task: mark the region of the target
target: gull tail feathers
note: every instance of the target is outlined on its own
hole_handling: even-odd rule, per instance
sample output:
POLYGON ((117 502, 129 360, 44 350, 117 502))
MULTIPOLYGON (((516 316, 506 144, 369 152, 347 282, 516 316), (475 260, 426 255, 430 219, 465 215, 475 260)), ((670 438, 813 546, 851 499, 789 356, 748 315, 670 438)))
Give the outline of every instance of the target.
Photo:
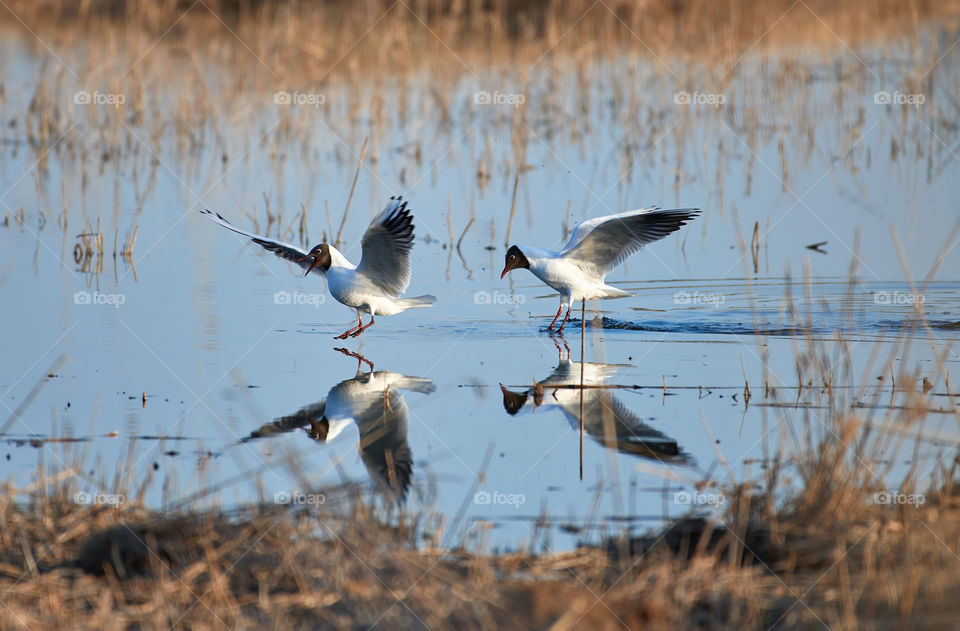
POLYGON ((408 309, 430 307, 436 302, 437 298, 431 295, 422 295, 414 297, 394 299, 394 303, 398 306, 400 311, 404 311, 408 309))
POLYGON ((634 293, 621 290, 609 285, 604 285, 601 289, 598 297, 603 298, 613 298, 630 297, 635 295, 634 293))
POLYGON ((393 385, 397 388, 409 390, 425 394, 429 394, 435 391, 436 387, 433 381, 429 378, 413 377, 406 376, 398 382, 393 385))

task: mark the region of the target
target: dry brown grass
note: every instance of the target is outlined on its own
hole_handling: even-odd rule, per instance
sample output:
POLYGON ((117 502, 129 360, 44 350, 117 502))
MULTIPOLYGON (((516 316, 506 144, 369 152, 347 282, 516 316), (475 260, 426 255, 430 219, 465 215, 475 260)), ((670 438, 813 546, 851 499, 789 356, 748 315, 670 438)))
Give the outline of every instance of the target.
MULTIPOLYGON (((491 82, 513 73, 522 88, 535 68, 554 74, 557 82, 573 79, 583 84, 586 101, 596 61, 641 58, 666 76, 682 81, 693 73, 722 84, 736 77, 735 67, 747 54, 789 58, 790 54, 822 55, 825 61, 852 51, 873 64, 872 49, 897 42, 916 49, 919 24, 943 21, 946 28, 955 28, 959 0, 940 2, 878 0, 850 5, 825 0, 758 2, 728 0, 572 2, 505 3, 420 1, 407 3, 387 0, 319 5, 299 2, 143 2, 139 0, 49 4, 17 0, 6 3, 6 28, 51 61, 47 69, 52 84, 79 82, 129 95, 122 112, 134 124, 159 107, 176 110, 182 125, 231 112, 227 101, 258 91, 268 95, 277 89, 322 92, 341 81, 405 85, 410 75, 434 81, 433 93, 398 107, 411 116, 427 107, 438 109, 438 120, 450 120, 452 103, 445 87, 460 79, 491 82), (161 85, 180 95, 175 103, 158 104, 154 89, 161 85), (239 71, 221 75, 224 67, 239 71)), ((349 106, 350 117, 363 117, 368 107, 375 120, 391 101, 349 106)), ((57 90, 37 94, 37 111, 42 113, 57 90)), ((278 134, 296 134, 296 130, 280 127, 278 134)))
POLYGON ((111 628, 228 627, 359 628, 379 622, 387 628, 663 628, 807 628, 825 624, 832 628, 942 628, 960 616, 960 605, 949 596, 960 586, 956 552, 960 537, 960 508, 952 495, 938 494, 920 508, 893 509, 866 505, 863 494, 832 476, 832 493, 818 486, 806 490, 794 510, 766 523, 738 529, 733 518, 730 532, 712 549, 698 551, 690 558, 669 549, 664 538, 654 550, 620 559, 594 547, 548 556, 509 555, 493 558, 457 550, 417 549, 408 528, 384 526, 361 502, 348 501, 313 512, 254 507, 232 514, 200 511, 165 517, 138 507, 103 509, 76 506, 61 496, 33 496, 26 505, 3 498, 0 575, 0 625, 4 628, 111 628), (79 558, 95 570, 99 561, 108 560, 107 575, 97 576, 60 564, 79 558), (764 563, 739 563, 745 541, 764 563), (95 532, 113 544, 84 542, 95 532))
POLYGON ((352 70, 377 68, 387 75, 399 64, 430 62, 432 57, 460 63, 449 54, 452 49, 464 61, 521 61, 546 54, 581 55, 621 43, 662 57, 695 58, 721 65, 753 48, 782 51, 785 46, 817 46, 842 40, 853 48, 881 39, 909 36, 918 20, 956 16, 957 2, 875 0, 853 3, 835 3, 827 0, 752 2, 741 0, 651 0, 639 3, 630 0, 507 2, 420 0, 376 0, 324 3, 288 1, 247 2, 208 0, 200 3, 186 1, 96 0, 79 3, 41 2, 10 0, 5 7, 38 33, 103 33, 104 26, 121 26, 127 38, 139 33, 154 40, 169 30, 184 45, 220 46, 237 38, 269 66, 293 65, 298 71, 312 67, 319 73, 350 49, 352 70), (775 37, 765 38, 783 20, 790 28, 775 31, 775 37))

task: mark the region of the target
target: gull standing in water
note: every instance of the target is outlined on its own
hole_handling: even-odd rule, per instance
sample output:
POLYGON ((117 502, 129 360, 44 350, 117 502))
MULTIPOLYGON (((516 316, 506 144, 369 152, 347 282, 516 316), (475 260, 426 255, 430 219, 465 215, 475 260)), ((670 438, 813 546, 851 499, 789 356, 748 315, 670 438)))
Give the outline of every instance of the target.
POLYGON ((507 250, 501 279, 511 270, 523 268, 528 269, 544 283, 560 293, 561 303, 547 330, 551 331, 564 306, 568 310, 557 331, 562 331, 569 316, 572 302, 594 299, 623 297, 633 295, 604 283, 605 276, 614 268, 646 245, 662 238, 677 230, 699 214, 699 210, 694 208, 663 210, 652 208, 635 210, 588 220, 579 225, 564 248, 558 252, 524 245, 513 245, 507 250))
POLYGON ((407 290, 411 277, 409 255, 414 243, 412 216, 406 202, 399 196, 392 197, 384 209, 371 222, 362 239, 362 253, 359 265, 353 265, 335 246, 323 243, 306 252, 295 246, 239 229, 220 215, 209 210, 199 211, 217 224, 244 236, 281 257, 294 262, 306 269, 305 276, 313 271, 325 276, 331 295, 339 302, 356 310, 358 324, 334 339, 344 339, 348 336, 357 336, 375 323, 374 315, 389 316, 414 308, 430 307, 436 300, 435 296, 425 295, 408 298, 399 297, 407 290), (362 313, 370 313, 370 321, 364 325, 362 321, 362 313))

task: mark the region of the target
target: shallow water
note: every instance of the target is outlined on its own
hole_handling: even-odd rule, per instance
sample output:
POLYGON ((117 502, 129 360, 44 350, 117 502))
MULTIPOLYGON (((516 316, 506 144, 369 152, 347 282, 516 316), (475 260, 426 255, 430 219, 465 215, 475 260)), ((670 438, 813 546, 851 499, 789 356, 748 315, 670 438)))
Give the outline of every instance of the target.
MULTIPOLYGON (((0 233, 0 291, 5 299, 0 392, 5 407, 3 471, 21 486, 35 478, 38 461, 53 469, 82 457, 86 493, 107 492, 115 469, 129 470, 136 481, 151 479, 145 499, 157 507, 215 486, 221 503, 302 498, 297 492, 348 481, 394 488, 410 507, 435 509, 444 521, 443 540, 450 544, 465 533, 493 546, 563 549, 625 526, 642 529, 695 507, 708 510, 724 498, 700 481, 754 480, 775 456, 789 460, 804 426, 827 414, 815 395, 798 401, 796 355, 807 339, 850 342, 857 377, 888 375, 892 367, 871 358, 894 352, 892 366, 934 376, 941 352, 947 369, 960 362, 954 343, 960 336, 960 250, 945 242, 956 219, 956 160, 947 150, 948 124, 925 113, 874 104, 875 85, 824 78, 804 96, 816 111, 836 113, 814 125, 812 155, 790 156, 790 178, 784 178, 776 137, 761 140, 754 156, 739 125, 752 95, 742 75, 727 90, 736 100, 730 115, 663 107, 667 127, 683 124, 692 137, 664 133, 645 156, 624 166, 619 152, 625 133, 621 119, 596 109, 591 149, 561 135, 531 135, 510 240, 559 248, 568 206, 571 221, 647 204, 702 207, 705 214, 690 226, 632 258, 608 279, 636 296, 588 305, 584 382, 617 388, 584 390, 582 442, 579 390, 555 386, 579 383, 579 320, 569 323, 564 340, 544 333, 558 300, 522 270, 499 280, 514 178, 498 171, 483 191, 475 187, 470 144, 487 132, 498 161, 513 153, 487 111, 466 108, 448 130, 392 125, 376 141, 386 148, 422 141, 425 161, 387 150, 361 175, 344 231, 346 256, 358 257, 358 236, 389 194, 402 193, 411 201, 418 233, 410 294, 435 293, 437 306, 380 320, 359 339, 341 343, 330 338, 353 324, 351 312, 329 299, 323 283, 202 218, 196 210, 211 207, 244 228, 256 214, 263 230, 263 196, 285 209, 283 226, 291 225, 300 200, 307 200, 313 242, 327 224, 323 201, 328 199, 334 230, 344 207, 362 137, 314 124, 315 155, 301 162, 293 140, 280 161, 251 138, 251 129, 269 129, 271 112, 255 122, 222 123, 224 148, 211 143, 183 163, 165 140, 152 187, 144 187, 150 152, 84 177, 69 152, 52 151, 41 166, 28 146, 9 145, 0 163, 0 190, 9 220, 0 233), (140 229, 132 262, 106 255, 99 275, 94 261, 75 263, 71 253, 85 222, 99 216, 109 231, 140 229), (930 323, 904 352, 897 337, 918 304, 930 323), (907 282, 891 231, 899 237, 912 278, 924 278, 947 245, 935 282, 918 288, 907 282), (922 155, 890 153, 904 116, 922 155), (457 240, 473 208, 476 220, 457 251, 448 242, 448 217, 457 240), (354 423, 339 392, 353 388, 360 400, 354 423), (374 362, 374 378, 357 360, 333 350, 342 345, 374 362), (859 260, 855 286, 845 280, 859 230, 859 260), (739 245, 738 233, 749 244, 755 221, 762 234, 755 256, 739 245), (63 191, 70 202, 66 230, 55 221, 63 191), (858 122, 852 145, 836 132, 853 119, 858 122), (765 392, 762 353, 768 352, 771 392, 765 392), (339 419, 321 420, 334 399, 339 419), (745 379, 754 396, 744 401, 745 379)), ((907 431, 911 446, 893 454, 889 482, 895 486, 916 457, 927 474, 940 458, 952 459, 958 434, 943 381, 934 380, 928 398, 933 409, 924 426, 907 431)), ((601 65, 599 102, 617 65, 601 65)), ((25 109, 28 93, 13 92, 6 110, 25 109)), ((466 101, 473 87, 459 84, 450 89, 466 101)), ((21 50, 24 66, 38 61, 21 50)))

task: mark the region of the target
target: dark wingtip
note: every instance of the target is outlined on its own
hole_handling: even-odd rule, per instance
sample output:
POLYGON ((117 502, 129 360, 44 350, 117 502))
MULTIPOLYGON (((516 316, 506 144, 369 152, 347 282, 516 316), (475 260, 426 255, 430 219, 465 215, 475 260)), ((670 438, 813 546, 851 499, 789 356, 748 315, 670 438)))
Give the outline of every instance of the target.
POLYGON ((681 223, 679 225, 686 225, 685 222, 693 220, 701 214, 701 210, 698 208, 692 208, 690 209, 677 209, 673 211, 664 211, 665 215, 667 213, 681 223))
MULTIPOLYGON (((408 206, 408 201, 403 201, 399 205, 395 206, 383 222, 383 226, 397 238, 402 239, 404 243, 411 244, 414 240, 412 214, 408 206)), ((399 201, 402 196, 396 196, 395 200, 399 201)))
POLYGON ((198 212, 203 215, 211 215, 215 216, 225 223, 231 223, 223 217, 223 216, 216 212, 212 211, 208 209, 202 209, 198 212))

